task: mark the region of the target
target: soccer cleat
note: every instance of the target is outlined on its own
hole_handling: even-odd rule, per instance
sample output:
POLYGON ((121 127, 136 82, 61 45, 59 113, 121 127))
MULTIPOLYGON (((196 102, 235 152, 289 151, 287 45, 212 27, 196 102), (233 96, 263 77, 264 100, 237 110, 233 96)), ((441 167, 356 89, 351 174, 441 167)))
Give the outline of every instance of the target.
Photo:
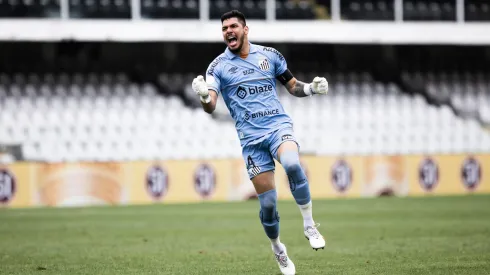
POLYGON ((324 237, 320 234, 317 228, 321 224, 317 224, 313 226, 307 226, 304 231, 305 236, 309 241, 312 248, 317 251, 319 249, 324 249, 325 245, 325 241, 324 237))
POLYGON ((295 275, 296 273, 295 266, 293 262, 290 259, 287 254, 286 248, 283 244, 284 250, 279 253, 274 252, 276 260, 281 271, 283 275, 295 275))

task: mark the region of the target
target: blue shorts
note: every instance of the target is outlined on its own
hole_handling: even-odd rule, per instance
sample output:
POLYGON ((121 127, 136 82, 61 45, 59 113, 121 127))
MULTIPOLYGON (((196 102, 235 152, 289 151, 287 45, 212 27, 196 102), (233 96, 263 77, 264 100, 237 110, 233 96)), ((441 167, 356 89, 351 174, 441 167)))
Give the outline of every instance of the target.
POLYGON ((261 173, 275 169, 275 164, 274 159, 278 160, 277 152, 280 145, 286 141, 294 141, 299 145, 294 135, 293 129, 289 127, 283 128, 270 133, 262 137, 249 142, 243 146, 242 151, 249 177, 251 179, 261 173))

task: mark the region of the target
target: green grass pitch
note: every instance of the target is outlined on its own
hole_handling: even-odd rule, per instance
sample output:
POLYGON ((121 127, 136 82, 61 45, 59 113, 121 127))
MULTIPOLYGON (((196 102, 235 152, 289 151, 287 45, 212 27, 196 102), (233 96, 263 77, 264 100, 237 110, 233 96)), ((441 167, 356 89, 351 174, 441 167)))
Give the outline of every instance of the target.
MULTIPOLYGON (((0 209, 0 274, 119 274, 280 274, 267 239, 259 222, 257 201, 233 203, 207 203, 188 205, 166 205, 48 209, 0 209)), ((287 245, 289 254, 296 265, 298 274, 490 274, 490 196, 463 196, 457 197, 407 198, 343 199, 314 201, 314 216, 327 240, 326 250, 313 251, 303 235, 301 216, 297 207, 292 201, 281 201, 278 206, 281 218, 281 240, 287 245)))

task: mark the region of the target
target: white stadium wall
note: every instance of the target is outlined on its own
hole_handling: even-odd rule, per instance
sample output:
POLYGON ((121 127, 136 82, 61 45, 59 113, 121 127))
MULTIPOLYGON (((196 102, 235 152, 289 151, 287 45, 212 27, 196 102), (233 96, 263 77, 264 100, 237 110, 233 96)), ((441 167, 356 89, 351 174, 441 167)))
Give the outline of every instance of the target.
MULTIPOLYGON (((263 42, 314 43, 383 44, 436 44, 485 45, 490 44, 490 24, 482 23, 405 23, 388 22, 384 23, 362 22, 345 22, 315 21, 291 22, 285 21, 275 22, 259 21, 248 21, 251 39, 263 42)), ((0 20, 0 40, 11 41, 56 41, 67 40, 90 41, 116 41, 125 42, 148 41, 212 42, 221 42, 220 21, 180 20, 130 20, 126 21, 116 20, 64 20, 42 19, 40 20, 0 20)))

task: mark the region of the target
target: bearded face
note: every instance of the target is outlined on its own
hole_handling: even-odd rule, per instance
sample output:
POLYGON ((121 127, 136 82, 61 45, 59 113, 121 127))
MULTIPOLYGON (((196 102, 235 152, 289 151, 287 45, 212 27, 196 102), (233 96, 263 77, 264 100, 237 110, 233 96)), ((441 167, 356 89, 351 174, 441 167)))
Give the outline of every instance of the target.
POLYGON ((234 53, 239 53, 244 44, 245 37, 248 33, 248 27, 243 25, 237 18, 230 18, 223 21, 222 26, 222 32, 224 41, 227 45, 230 51, 234 53))

